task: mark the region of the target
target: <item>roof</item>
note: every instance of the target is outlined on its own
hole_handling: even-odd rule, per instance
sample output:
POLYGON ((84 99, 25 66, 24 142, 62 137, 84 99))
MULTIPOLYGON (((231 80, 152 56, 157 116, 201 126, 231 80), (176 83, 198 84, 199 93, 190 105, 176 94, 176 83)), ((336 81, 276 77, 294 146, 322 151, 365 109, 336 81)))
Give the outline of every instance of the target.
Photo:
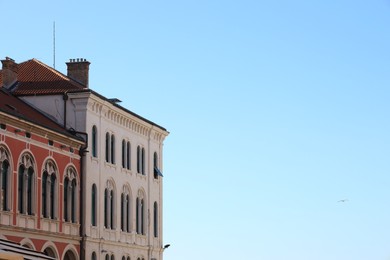
MULTIPOLYGON (((87 92, 92 93, 100 98, 109 102, 120 109, 144 121, 165 131, 167 131, 165 128, 131 111, 117 104, 115 100, 107 98, 65 75, 36 59, 32 59, 18 64, 18 80, 9 90, 16 96, 41 95, 50 95, 79 92, 87 92)), ((3 86, 2 77, 2 72, 0 69, 0 86, 3 86)))
POLYGON ((68 136, 77 139, 81 139, 73 135, 69 132, 62 126, 47 116, 19 98, 15 96, 8 91, 4 87, 0 87, 0 111, 35 124, 57 132, 68 136))
MULTIPOLYGON (((85 86, 70 78, 61 73, 36 59, 32 59, 18 64, 19 71, 18 72, 18 80, 16 84, 12 87, 15 95, 28 95, 51 94, 62 93, 71 90, 82 90, 87 88, 85 86)), ((0 85, 2 85, 2 81, 0 77, 0 85)))

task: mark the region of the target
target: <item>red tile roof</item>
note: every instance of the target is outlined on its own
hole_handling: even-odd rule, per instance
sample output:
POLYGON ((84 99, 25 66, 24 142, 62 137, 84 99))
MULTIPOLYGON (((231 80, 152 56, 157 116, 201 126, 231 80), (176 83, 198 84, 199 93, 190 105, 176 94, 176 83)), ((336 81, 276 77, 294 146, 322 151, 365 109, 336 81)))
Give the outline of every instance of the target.
MULTIPOLYGON (((52 94, 65 93, 63 92, 70 91, 85 90, 86 87, 54 69, 39 61, 35 59, 30 60, 26 61, 19 64, 18 79, 16 85, 12 87, 13 94, 18 95, 29 95, 52 94)), ((1 75, 0 77, 0 87, 2 84, 1 75)))

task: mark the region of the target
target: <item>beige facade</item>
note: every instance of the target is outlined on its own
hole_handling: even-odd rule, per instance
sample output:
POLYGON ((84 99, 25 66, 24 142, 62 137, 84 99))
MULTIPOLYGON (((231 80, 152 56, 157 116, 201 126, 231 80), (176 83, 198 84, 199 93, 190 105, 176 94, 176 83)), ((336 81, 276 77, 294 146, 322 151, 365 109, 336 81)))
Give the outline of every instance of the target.
MULTIPOLYGON (((108 99, 88 88, 77 91, 70 91, 59 94, 45 95, 27 95, 22 98, 29 103, 49 114, 68 129, 72 128, 81 135, 88 136, 88 151, 83 158, 82 163, 81 197, 84 206, 80 212, 81 222, 81 255, 86 259, 141 259, 152 259, 161 260, 163 250, 162 227, 163 189, 162 175, 163 157, 163 143, 165 138, 169 133, 162 127, 118 105, 118 100, 108 99)), ((89 62, 81 61, 89 66, 89 62)))

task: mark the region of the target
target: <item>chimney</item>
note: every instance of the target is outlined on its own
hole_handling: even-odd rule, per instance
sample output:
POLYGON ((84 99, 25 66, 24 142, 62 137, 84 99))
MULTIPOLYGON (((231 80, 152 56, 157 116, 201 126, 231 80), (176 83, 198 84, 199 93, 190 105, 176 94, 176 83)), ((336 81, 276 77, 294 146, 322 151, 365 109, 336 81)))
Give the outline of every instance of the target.
POLYGON ((88 88, 89 78, 89 69, 90 61, 89 63, 86 59, 80 58, 76 58, 78 59, 70 59, 70 61, 66 63, 67 65, 67 76, 80 83, 84 85, 88 88))
POLYGON ((1 60, 2 64, 2 79, 4 87, 8 89, 17 81, 18 77, 18 64, 12 59, 8 57, 6 57, 5 60, 1 60))

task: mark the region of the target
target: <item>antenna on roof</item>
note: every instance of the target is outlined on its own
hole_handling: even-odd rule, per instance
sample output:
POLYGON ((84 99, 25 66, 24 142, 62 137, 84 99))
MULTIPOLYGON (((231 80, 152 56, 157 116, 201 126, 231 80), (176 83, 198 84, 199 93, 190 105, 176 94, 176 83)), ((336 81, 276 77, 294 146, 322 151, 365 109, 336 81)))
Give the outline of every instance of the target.
POLYGON ((53 23, 53 67, 55 70, 55 20, 53 23))

